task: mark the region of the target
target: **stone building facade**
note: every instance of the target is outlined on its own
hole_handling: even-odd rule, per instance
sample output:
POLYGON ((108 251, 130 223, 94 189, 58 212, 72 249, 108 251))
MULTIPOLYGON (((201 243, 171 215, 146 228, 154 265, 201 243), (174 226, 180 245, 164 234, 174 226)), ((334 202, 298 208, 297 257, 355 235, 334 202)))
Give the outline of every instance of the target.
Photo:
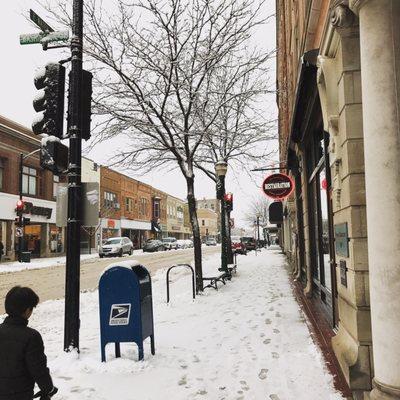
POLYGON ((284 203, 283 247, 293 265, 293 275, 315 314, 324 317, 317 320, 319 325, 325 324, 330 328, 324 331, 354 399, 400 399, 400 303, 398 299, 400 276, 400 215, 399 211, 400 185, 398 166, 400 147, 399 133, 400 119, 398 111, 400 96, 397 82, 400 75, 400 2, 396 0, 277 0, 278 52, 278 92, 280 155, 282 164, 295 181, 295 193, 284 203))

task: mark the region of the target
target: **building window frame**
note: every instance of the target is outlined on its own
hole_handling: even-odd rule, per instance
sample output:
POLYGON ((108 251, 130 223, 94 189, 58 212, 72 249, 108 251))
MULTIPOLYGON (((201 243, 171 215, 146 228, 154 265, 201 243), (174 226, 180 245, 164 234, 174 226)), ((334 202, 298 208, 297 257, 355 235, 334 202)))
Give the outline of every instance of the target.
POLYGON ((28 166, 23 166, 22 177, 22 193, 23 195, 32 196, 37 196, 39 183, 39 176, 38 171, 36 168, 28 166))

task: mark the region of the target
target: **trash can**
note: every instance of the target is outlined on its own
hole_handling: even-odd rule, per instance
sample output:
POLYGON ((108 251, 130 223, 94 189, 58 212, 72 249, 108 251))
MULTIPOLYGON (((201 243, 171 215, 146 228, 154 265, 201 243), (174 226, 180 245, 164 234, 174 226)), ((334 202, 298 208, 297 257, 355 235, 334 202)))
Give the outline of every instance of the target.
POLYGON ((21 252, 21 262, 28 263, 32 262, 31 261, 31 252, 21 252))
POLYGON ((99 299, 100 321, 101 349, 101 358, 103 362, 106 361, 105 348, 108 343, 115 343, 115 353, 116 357, 120 357, 120 343, 125 342, 133 342, 137 344, 139 352, 139 360, 144 359, 143 343, 146 338, 150 336, 151 344, 151 353, 155 355, 153 314, 151 278, 148 270, 136 261, 132 260, 123 262, 111 264, 102 274, 99 283, 99 299))

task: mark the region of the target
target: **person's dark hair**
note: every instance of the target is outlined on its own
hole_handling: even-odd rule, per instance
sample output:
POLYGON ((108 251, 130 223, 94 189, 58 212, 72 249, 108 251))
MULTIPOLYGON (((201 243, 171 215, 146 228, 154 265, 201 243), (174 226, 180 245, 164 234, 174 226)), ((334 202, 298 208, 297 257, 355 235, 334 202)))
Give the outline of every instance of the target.
POLYGON ((15 286, 7 294, 5 300, 5 307, 6 313, 10 316, 21 316, 28 309, 32 309, 38 305, 39 301, 39 297, 31 288, 27 287, 15 286))

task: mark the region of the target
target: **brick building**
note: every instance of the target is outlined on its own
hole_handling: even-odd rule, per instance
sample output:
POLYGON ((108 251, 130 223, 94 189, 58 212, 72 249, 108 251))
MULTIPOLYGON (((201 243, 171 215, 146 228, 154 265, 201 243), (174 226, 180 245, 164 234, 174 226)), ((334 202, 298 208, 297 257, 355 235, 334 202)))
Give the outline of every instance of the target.
MULTIPOLYGON (((25 227, 25 239, 24 250, 31 252, 33 257, 40 257, 61 254, 64 250, 64 233, 62 229, 55 227, 55 198, 58 180, 49 171, 45 171, 40 168, 39 155, 35 153, 25 159, 23 163, 22 190, 25 207, 25 217, 30 218, 30 224, 25 227)), ((20 153, 26 155, 39 149, 40 141, 30 130, 0 115, 0 237, 5 249, 4 259, 15 259, 16 230, 14 221, 16 217, 15 209, 19 191, 19 173, 20 153)))

